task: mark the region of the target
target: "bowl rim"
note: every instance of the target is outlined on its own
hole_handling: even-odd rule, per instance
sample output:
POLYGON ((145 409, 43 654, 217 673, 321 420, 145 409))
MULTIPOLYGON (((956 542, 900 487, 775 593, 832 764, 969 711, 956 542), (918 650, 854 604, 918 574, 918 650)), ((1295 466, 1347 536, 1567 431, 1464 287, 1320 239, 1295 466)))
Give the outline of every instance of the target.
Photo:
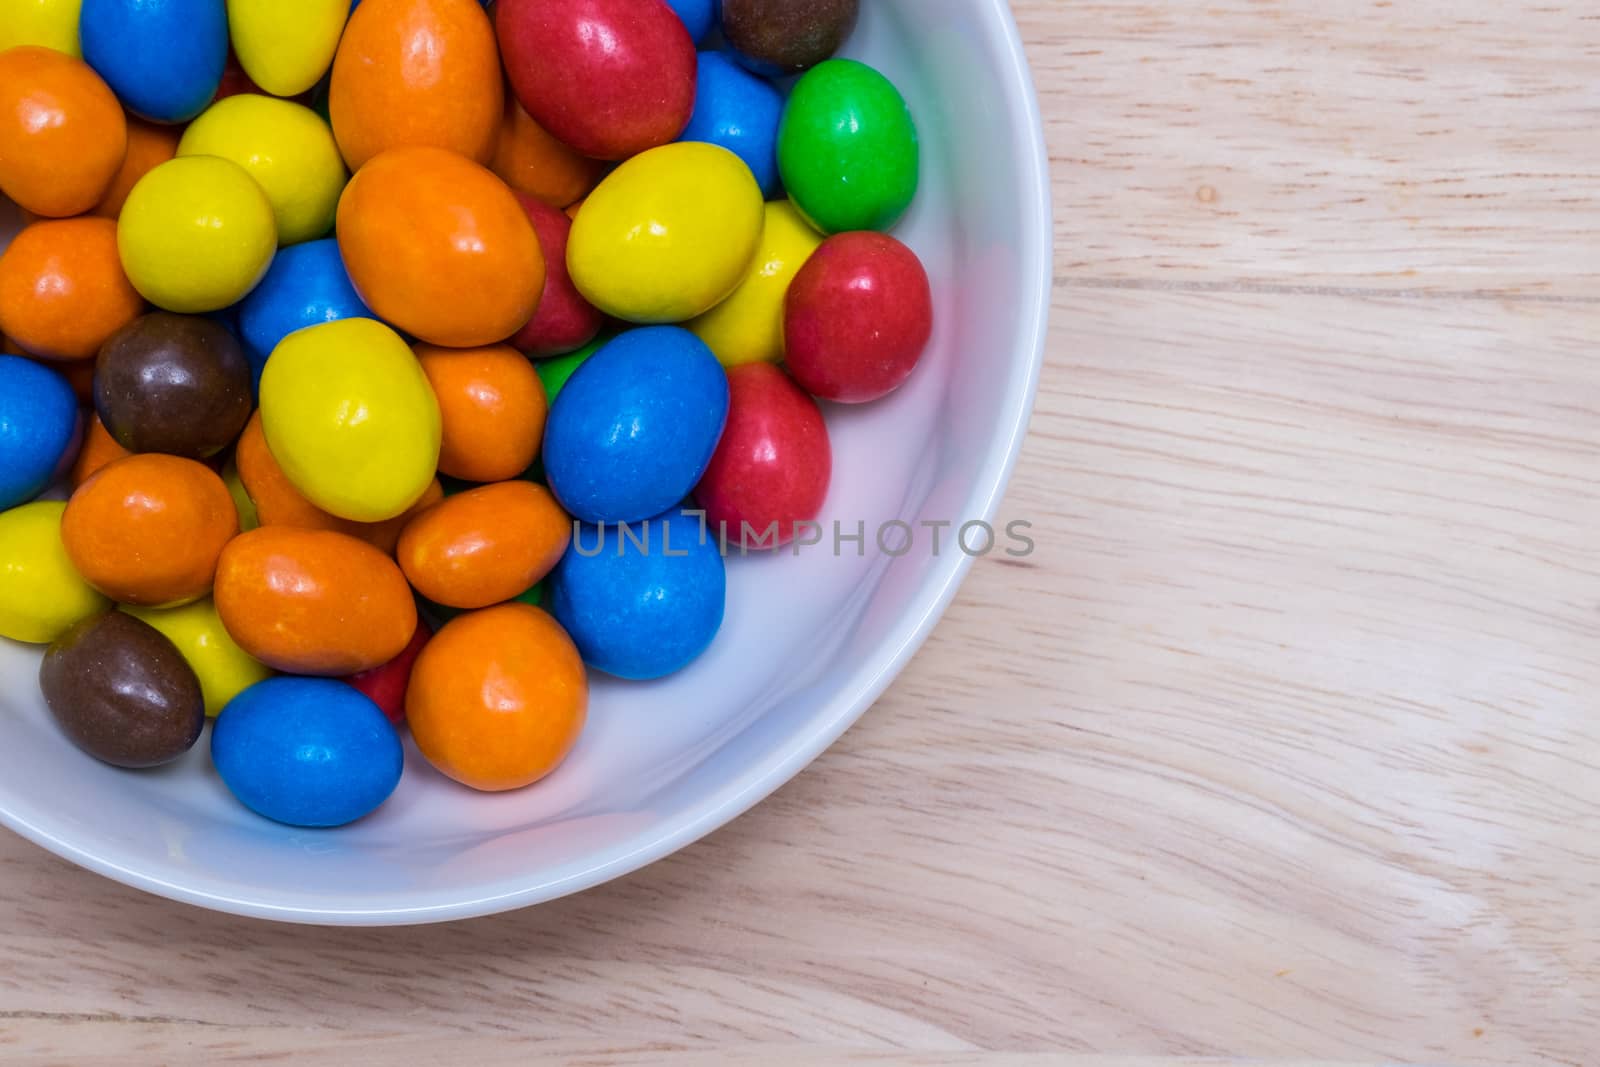
MULTIPOLYGON (((315 908, 284 904, 181 884, 91 853, 0 804, 0 823, 59 857, 123 884, 176 901, 239 916, 310 925, 345 926, 402 926, 448 922, 515 910, 571 895, 631 873, 694 843, 742 815, 799 774, 862 717, 913 658, 947 610, 974 560, 964 552, 943 555, 913 596, 908 610, 882 641, 882 650, 840 687, 805 731, 680 813, 636 835, 632 844, 575 872, 511 889, 444 903, 401 906, 315 908)), ((1006 0, 979 0, 997 29, 1008 75, 1000 86, 1010 114, 1020 115, 1030 155, 1019 162, 1025 193, 1017 202, 1024 216, 1024 243, 1018 249, 1026 291, 1018 294, 1019 335, 1027 340, 1022 382, 1006 396, 995 436, 1005 435, 1004 446, 992 449, 962 513, 987 522, 994 518, 1017 463, 1033 411, 1045 349, 1053 284, 1053 217, 1049 162, 1037 92, 1016 21, 1006 0)))

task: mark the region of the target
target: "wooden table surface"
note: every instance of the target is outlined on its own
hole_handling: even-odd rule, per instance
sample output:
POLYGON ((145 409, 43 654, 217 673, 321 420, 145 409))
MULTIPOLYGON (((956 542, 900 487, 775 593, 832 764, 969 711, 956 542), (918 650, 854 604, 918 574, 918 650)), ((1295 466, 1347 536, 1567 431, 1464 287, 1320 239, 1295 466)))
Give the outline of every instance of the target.
POLYGON ((522 1063, 538 1052, 596 1065, 737 1062, 1177 1067, 1210 1058, 1274 1063, 1596 1063, 1600 1054, 1600 356, 1600 21, 1586 5, 1510 0, 1020 0, 1015 4, 1044 98, 1058 207, 1054 328, 1038 411, 1005 516, 1035 521, 1040 552, 1024 565, 980 562, 942 626, 898 684, 839 745, 757 811, 664 863, 578 898, 495 918, 427 929, 327 931, 244 921, 184 908, 92 877, 11 836, 0 840, 0 1059, 82 1064, 136 1059, 522 1063))

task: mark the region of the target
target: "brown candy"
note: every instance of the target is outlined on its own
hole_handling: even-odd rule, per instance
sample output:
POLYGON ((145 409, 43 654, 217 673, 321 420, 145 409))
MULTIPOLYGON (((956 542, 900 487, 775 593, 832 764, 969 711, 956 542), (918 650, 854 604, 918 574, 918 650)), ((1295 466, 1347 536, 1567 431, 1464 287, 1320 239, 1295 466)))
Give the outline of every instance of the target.
POLYGON ((241 345, 225 327, 209 318, 155 312, 138 318, 111 338, 101 349, 95 366, 95 406, 106 429, 119 444, 134 453, 161 452, 201 460, 217 453, 237 439, 252 411, 252 372, 241 345))
POLYGON ((203 695, 197 677, 171 641, 146 623, 116 610, 80 622, 49 647, 40 668, 40 683, 44 698, 59 726, 76 745, 95 758, 122 768, 147 768, 170 762, 192 747, 200 735, 205 716, 203 695))
POLYGON ((722 27, 725 37, 742 63, 757 73, 769 76, 800 73, 833 56, 854 29, 858 14, 858 0, 722 0, 722 27))

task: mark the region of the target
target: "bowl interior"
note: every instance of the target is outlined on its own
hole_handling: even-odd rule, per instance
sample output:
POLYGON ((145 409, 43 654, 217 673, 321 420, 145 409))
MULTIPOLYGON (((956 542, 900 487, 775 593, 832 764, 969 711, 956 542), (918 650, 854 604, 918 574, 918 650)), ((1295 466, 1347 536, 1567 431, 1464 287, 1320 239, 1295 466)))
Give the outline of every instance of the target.
MULTIPOLYGON (((679 848, 748 808, 814 758, 876 698, 931 628, 970 560, 944 536, 936 554, 925 522, 982 520, 992 514, 1026 427, 1042 343, 1050 274, 1048 190, 1036 110, 1020 48, 1004 0, 875 0, 845 53, 875 64, 900 86, 914 110, 923 141, 923 187, 898 235, 921 255, 933 280, 938 326, 925 363, 904 389, 878 405, 826 411, 835 449, 835 481, 823 516, 824 542, 801 552, 730 558, 726 626, 710 651, 687 672, 642 686, 596 677, 587 729, 571 759, 547 781, 511 795, 474 794, 434 773, 408 744, 406 775, 394 797, 372 817, 337 831, 300 831, 262 821, 234 802, 209 764, 209 734, 179 763, 155 772, 121 773, 81 755, 54 727, 36 690, 39 650, 0 641, 0 820, 66 858, 145 889, 222 910, 301 921, 361 924, 431 921, 485 913, 541 901, 615 877, 679 848), (897 518, 916 529, 908 552, 892 556, 875 542, 881 524, 897 518), (848 536, 864 528, 866 541, 835 544, 833 522, 848 536)), ((15 209, 0 206, 0 245, 16 229, 15 209)))

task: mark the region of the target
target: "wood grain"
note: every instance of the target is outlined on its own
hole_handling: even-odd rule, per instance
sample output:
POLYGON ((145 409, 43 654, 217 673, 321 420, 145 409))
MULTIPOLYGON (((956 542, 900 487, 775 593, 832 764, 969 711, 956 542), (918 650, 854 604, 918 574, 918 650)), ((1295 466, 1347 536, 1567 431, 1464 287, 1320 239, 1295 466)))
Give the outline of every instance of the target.
POLYGON ((1579 7, 1512 0, 1212 0, 1206 4, 1028 0, 1015 4, 1041 87, 1055 169, 1059 274, 1049 360, 1031 440, 1005 512, 1035 522, 1039 553, 1023 563, 982 562, 922 655, 857 729, 774 799, 703 843, 619 883, 538 909, 446 927, 386 931, 293 929, 192 911, 91 877, 9 836, 0 841, 0 1055, 7 1063, 147 1060, 521 1063, 536 1055, 585 1064, 757 1063, 1191 1067, 1199 1063, 1595 1063, 1600 1042, 1600 464, 1599 292, 1600 18, 1579 7))

